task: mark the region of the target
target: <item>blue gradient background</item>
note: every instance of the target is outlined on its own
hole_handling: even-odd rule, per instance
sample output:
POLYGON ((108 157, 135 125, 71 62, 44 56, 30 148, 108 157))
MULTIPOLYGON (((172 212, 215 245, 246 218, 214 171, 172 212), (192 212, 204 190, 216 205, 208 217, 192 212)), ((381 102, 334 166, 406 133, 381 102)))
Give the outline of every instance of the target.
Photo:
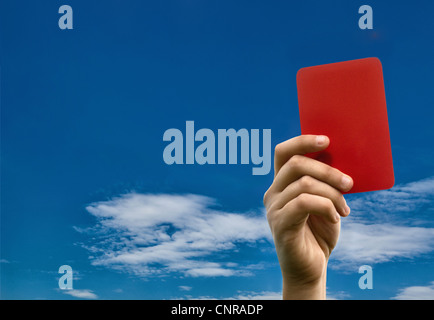
MULTIPOLYGON (((137 1, 1 1, 0 5, 1 156, 1 259, 1 299, 70 299, 57 289, 57 270, 61 264, 69 264, 80 274, 74 288, 91 288, 101 299, 167 299, 182 296, 177 287, 186 283, 178 277, 143 279, 91 265, 86 250, 75 244, 85 237, 71 227, 91 225, 95 219, 84 210, 87 204, 134 190, 139 192, 203 194, 218 199, 222 206, 234 211, 245 211, 262 206, 262 195, 272 181, 272 172, 266 176, 252 176, 249 165, 167 166, 162 159, 164 130, 171 128, 185 129, 185 121, 194 119, 196 128, 272 128, 272 146, 300 133, 295 76, 300 67, 374 56, 382 61, 385 81, 396 181, 399 185, 434 175, 433 147, 434 79, 434 2, 370 1, 374 14, 374 30, 359 30, 358 25, 360 1, 137 1), (74 30, 60 30, 58 8, 63 4, 69 4, 74 10, 74 30)), ((357 285, 359 274, 329 271, 328 290, 336 292, 345 291, 354 299, 387 299, 395 295, 398 289, 410 285, 425 285, 433 280, 433 254, 398 264, 386 263, 375 266, 375 290, 361 291, 357 285)), ((275 267, 257 271, 256 277, 208 278, 191 278, 187 283, 195 289, 188 294, 221 297, 232 296, 237 290, 278 291, 282 288, 276 256, 270 255, 275 267)))

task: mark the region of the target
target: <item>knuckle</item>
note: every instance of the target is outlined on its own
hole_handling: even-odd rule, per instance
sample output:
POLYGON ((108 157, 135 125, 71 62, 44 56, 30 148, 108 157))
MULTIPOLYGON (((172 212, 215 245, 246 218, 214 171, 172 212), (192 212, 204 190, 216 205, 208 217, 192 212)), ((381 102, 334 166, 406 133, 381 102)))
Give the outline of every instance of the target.
POLYGON ((314 183, 314 179, 311 177, 306 175, 306 176, 301 177, 299 180, 299 184, 302 189, 306 190, 311 189, 314 183))
POLYGON ((266 215, 267 220, 269 225, 272 231, 273 230, 275 229, 277 224, 278 224, 277 219, 277 217, 278 211, 271 210, 267 210, 266 215))
POLYGON ((310 199, 309 195, 305 193, 302 193, 296 197, 295 200, 295 204, 297 208, 297 209, 302 210, 307 209, 309 205, 310 199))
POLYGON ((334 205, 332 201, 333 200, 331 200, 327 198, 326 197, 324 202, 323 200, 323 204, 322 204, 324 212, 331 212, 335 211, 334 209, 334 205))
POLYGON ((272 214, 270 210, 267 210, 266 215, 266 217, 270 224, 270 221, 272 221, 272 214))
POLYGON ((274 153, 275 151, 275 156, 276 158, 280 158, 283 155, 284 151, 284 147, 283 143, 280 143, 276 145, 275 148, 274 153))
POLYGON ((303 161, 303 157, 299 155, 295 155, 291 157, 288 162, 288 165, 293 168, 298 168, 301 164, 303 161))
POLYGON ((263 199, 263 203, 266 207, 268 202, 268 201, 270 197, 271 192, 270 191, 270 187, 264 194, 263 199))
POLYGON ((270 205, 271 200, 273 193, 271 189, 272 189, 272 186, 270 186, 266 192, 265 190, 264 196, 262 200, 264 204, 264 205, 267 209, 270 205))

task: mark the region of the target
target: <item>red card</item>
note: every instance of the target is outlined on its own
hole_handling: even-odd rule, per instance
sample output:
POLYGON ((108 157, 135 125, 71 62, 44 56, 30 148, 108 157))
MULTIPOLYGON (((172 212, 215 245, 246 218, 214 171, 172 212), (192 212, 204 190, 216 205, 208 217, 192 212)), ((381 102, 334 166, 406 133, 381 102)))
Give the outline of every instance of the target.
POLYGON ((316 134, 327 135, 330 139, 330 146, 324 151, 307 155, 332 166, 351 176, 354 181, 354 185, 350 193, 379 190, 391 188, 394 184, 394 175, 384 86, 381 62, 376 58, 361 59, 303 68, 297 72, 297 84, 301 129, 302 134, 316 134))

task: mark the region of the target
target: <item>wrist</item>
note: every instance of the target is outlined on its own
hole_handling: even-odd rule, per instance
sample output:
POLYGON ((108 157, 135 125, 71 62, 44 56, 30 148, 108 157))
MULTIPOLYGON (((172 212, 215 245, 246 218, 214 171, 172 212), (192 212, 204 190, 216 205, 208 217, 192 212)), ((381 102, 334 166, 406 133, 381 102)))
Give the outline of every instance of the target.
POLYGON ((326 269, 323 275, 319 278, 313 281, 307 282, 294 281, 284 277, 283 282, 282 295, 284 300, 326 300, 326 269))

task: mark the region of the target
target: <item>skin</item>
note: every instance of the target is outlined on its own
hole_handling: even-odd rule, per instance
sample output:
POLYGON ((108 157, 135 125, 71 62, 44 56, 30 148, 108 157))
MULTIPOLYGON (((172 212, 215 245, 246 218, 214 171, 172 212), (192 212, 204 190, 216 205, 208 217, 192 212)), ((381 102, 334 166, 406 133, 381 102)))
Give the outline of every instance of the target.
POLYGON ((342 194, 352 188, 353 180, 347 175, 338 170, 323 163, 304 156, 308 153, 324 150, 329 146, 330 140, 327 136, 302 135, 278 144, 275 149, 274 167, 275 171, 273 183, 264 195, 264 202, 267 212, 267 217, 273 237, 282 274, 283 282, 283 299, 326 299, 326 286, 327 266, 330 255, 338 241, 340 229, 340 219, 349 215, 350 210, 342 194))

